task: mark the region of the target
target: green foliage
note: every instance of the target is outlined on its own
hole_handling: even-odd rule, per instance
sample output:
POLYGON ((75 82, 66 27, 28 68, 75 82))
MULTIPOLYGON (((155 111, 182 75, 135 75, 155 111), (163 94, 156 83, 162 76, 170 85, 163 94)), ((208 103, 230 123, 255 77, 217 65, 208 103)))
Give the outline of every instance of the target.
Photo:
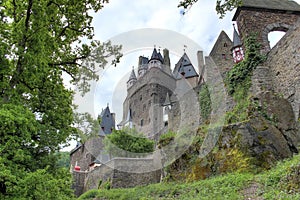
MULTIPOLYGON (((223 18, 225 15, 227 11, 231 11, 235 8, 241 5, 242 1, 243 0, 217 0, 215 9, 220 16, 220 18, 223 18)), ((178 7, 182 7, 186 9, 189 8, 197 2, 199 1, 197 0, 181 0, 179 3, 178 7)))
POLYGON ((76 133, 73 133, 73 136, 82 143, 84 143, 90 138, 94 137, 98 135, 100 129, 100 125, 101 121, 100 116, 98 119, 94 119, 89 113, 74 113, 74 126, 76 129, 76 133))
POLYGON ((233 95, 234 101, 235 99, 236 104, 231 111, 226 112, 226 123, 229 124, 246 121, 249 120, 249 116, 252 105, 251 98, 248 93, 248 91, 249 85, 248 87, 249 81, 247 80, 246 79, 245 84, 238 85, 236 89, 235 87, 235 92, 233 95), (247 84, 246 86, 244 85, 247 84))
POLYGON ((90 199, 94 198, 97 191, 96 199, 121 199, 126 200, 124 199, 136 200, 145 199, 149 200, 162 199, 208 199, 241 199, 242 197, 239 191, 245 186, 247 182, 252 179, 252 175, 248 174, 240 174, 237 173, 228 175, 217 177, 192 183, 164 183, 154 184, 146 186, 127 189, 94 190, 89 191, 81 196, 79 199, 81 200, 86 199, 90 199), (92 198, 84 198, 91 193, 92 198))
POLYGON ((55 154, 59 157, 58 158, 57 163, 58 167, 62 167, 68 169, 70 168, 70 152, 59 152, 55 154))
POLYGON ((260 46, 261 46, 256 40, 256 35, 251 35, 245 39, 245 45, 246 51, 244 60, 235 65, 227 74, 226 80, 225 80, 229 95, 230 94, 236 93, 235 92, 239 85, 243 85, 243 86, 247 92, 251 85, 251 79, 249 78, 252 74, 253 70, 261 63, 266 59, 266 56, 260 54, 260 46))
POLYGON ((202 116, 204 120, 208 120, 210 116, 211 110, 211 103, 210 94, 208 88, 209 87, 205 84, 203 84, 200 90, 199 97, 200 104, 200 108, 201 116, 202 116))
POLYGON ((71 185, 72 180, 71 176, 67 170, 68 169, 63 169, 57 170, 54 174, 48 171, 47 167, 46 169, 40 169, 33 172, 26 173, 24 177, 20 178, 18 177, 15 179, 19 180, 12 185, 6 189, 9 196, 2 194, 0 194, 0 199, 11 199, 28 200, 32 200, 36 199, 43 200, 54 199, 67 200, 74 199, 73 192, 70 187, 66 187, 66 185, 71 185))
POLYGON ((110 42, 104 43, 93 41, 89 44, 82 44, 82 38, 92 40, 93 36, 92 18, 91 13, 99 11, 108 0, 89 0, 77 1, 63 0, 55 1, 41 0, 37 1, 29 0, 2 0, 0 6, 0 119, 1 123, 0 134, 1 141, 0 146, 1 157, 0 164, 1 169, 0 180, 0 191, 1 199, 66 199, 69 194, 70 183, 64 175, 58 171, 56 153, 72 134, 78 131, 74 128, 75 118, 73 114, 73 92, 66 87, 63 82, 63 77, 69 76, 72 83, 76 84, 78 89, 83 93, 89 91, 89 80, 98 80, 96 65, 104 66, 108 57, 113 56, 113 64, 117 62, 121 55, 118 52, 121 46, 113 46, 110 42))
POLYGON ((269 199, 299 199, 300 197, 299 193, 300 189, 299 184, 300 177, 299 173, 300 165, 300 159, 299 155, 293 157, 294 158, 279 162, 276 167, 257 176, 258 181, 264 186, 263 191, 263 198, 268 200, 269 199))
POLYGON ((104 142, 106 151, 116 157, 138 156, 139 155, 135 153, 148 153, 153 152, 154 148, 154 141, 149 139, 145 138, 142 133, 138 133, 135 129, 124 128, 126 129, 118 130, 113 130, 113 132, 105 137, 104 142))
POLYGON ((172 131, 168 131, 168 132, 161 135, 158 142, 160 148, 161 147, 168 145, 171 141, 173 141, 176 135, 176 133, 172 131))
POLYGON ((94 190, 89 191, 82 195, 78 200, 107 199, 124 199, 136 200, 145 199, 149 200, 162 199, 201 199, 205 200, 216 199, 244 199, 245 190, 253 183, 259 186, 256 191, 252 189, 252 193, 256 193, 260 198, 273 200, 274 199, 299 199, 299 176, 300 158, 298 154, 293 159, 289 159, 278 163, 278 165, 272 169, 256 175, 247 173, 232 173, 220 176, 216 176, 205 180, 196 181, 191 183, 182 183, 174 182, 154 184, 146 186, 126 189, 94 190))
POLYGON ((249 114, 251 114, 251 110, 255 107, 254 102, 251 102, 251 97, 249 94, 249 89, 251 86, 251 78, 253 70, 261 63, 265 60, 266 56, 260 54, 260 44, 256 40, 256 35, 250 35, 245 41, 246 52, 244 60, 234 66, 227 74, 225 81, 228 93, 232 95, 234 100, 236 104, 234 108, 230 111, 226 113, 226 119, 228 124, 233 123, 245 121, 249 119, 249 114))

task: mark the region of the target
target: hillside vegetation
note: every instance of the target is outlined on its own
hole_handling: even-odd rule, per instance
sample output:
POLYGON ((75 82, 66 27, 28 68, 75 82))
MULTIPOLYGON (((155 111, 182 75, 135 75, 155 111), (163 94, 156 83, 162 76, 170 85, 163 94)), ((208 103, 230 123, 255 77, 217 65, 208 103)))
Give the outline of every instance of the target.
POLYGON ((277 166, 270 170, 259 174, 243 173, 231 173, 226 175, 213 177, 205 180, 202 180, 189 183, 179 182, 164 183, 154 184, 146 186, 127 189, 102 189, 89 191, 82 195, 79 199, 80 200, 124 199, 136 200, 149 199, 197 199, 228 199, 232 200, 237 199, 294 199, 300 199, 300 156, 298 155, 293 158, 278 163, 277 166))

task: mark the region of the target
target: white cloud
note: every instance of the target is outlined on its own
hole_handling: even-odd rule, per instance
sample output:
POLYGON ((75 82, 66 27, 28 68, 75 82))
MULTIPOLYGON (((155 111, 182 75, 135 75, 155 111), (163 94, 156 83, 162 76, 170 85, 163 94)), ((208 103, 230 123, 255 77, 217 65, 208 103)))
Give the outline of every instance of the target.
MULTIPOLYGON (((96 39, 102 40, 107 40, 118 34, 137 29, 146 28, 151 28, 168 29, 183 34, 191 39, 201 46, 207 55, 212 47, 221 30, 225 30, 231 37, 232 28, 232 24, 231 20, 233 12, 227 14, 223 20, 220 20, 215 10, 215 1, 207 0, 202 0, 197 3, 187 12, 183 15, 181 14, 182 8, 177 7, 179 1, 175 0, 154 0, 150 1, 146 0, 113 0, 108 4, 98 13, 94 15, 94 23, 96 39)), ((125 80, 124 75, 129 73, 133 64, 136 68, 138 57, 141 53, 123 56, 122 63, 116 68, 111 68, 107 70, 98 85, 95 97, 95 113, 100 112, 101 108, 106 106, 107 103, 113 104, 118 116, 122 114, 119 110, 120 108, 111 100, 116 98, 112 96, 113 91, 120 91, 120 85, 115 85, 121 80, 125 80)), ((171 62, 173 66, 178 60, 173 60, 171 62)), ((123 99, 117 98, 119 102, 123 102, 123 99)), ((145 56, 151 56, 151 52, 146 55, 144 51, 145 56)), ((114 96, 119 95, 115 92, 114 96)), ((183 47, 184 44, 179 44, 183 47)), ((126 90, 123 85, 123 90, 126 90)))

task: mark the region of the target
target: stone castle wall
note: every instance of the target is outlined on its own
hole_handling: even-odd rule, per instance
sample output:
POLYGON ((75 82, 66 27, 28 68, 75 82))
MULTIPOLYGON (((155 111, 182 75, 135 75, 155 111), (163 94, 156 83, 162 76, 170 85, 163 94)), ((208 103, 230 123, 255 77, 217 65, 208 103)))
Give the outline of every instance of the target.
POLYGON ((238 28, 243 40, 251 33, 257 33, 258 42, 262 43, 262 51, 267 53, 270 49, 268 38, 268 33, 272 31, 286 31, 295 24, 299 16, 299 15, 292 14, 285 12, 261 10, 251 9, 253 10, 241 10, 236 20, 238 25, 238 28))
POLYGON ((300 90, 300 29, 300 17, 298 21, 292 29, 286 33, 286 34, 269 53, 267 60, 264 65, 270 69, 270 74, 273 84, 275 92, 281 95, 291 103, 297 120, 299 116, 300 90))
POLYGON ((99 136, 88 139, 83 145, 82 143, 82 145, 71 152, 70 156, 71 162, 70 160, 71 170, 73 170, 77 161, 77 166, 80 166, 82 172, 83 171, 88 171, 89 169, 89 164, 91 164, 91 162, 95 160, 100 153, 101 152, 99 151, 104 149, 103 141, 102 143, 103 138, 102 136, 99 136))
POLYGON ((102 184, 100 183, 110 182, 112 188, 126 188, 160 182, 161 175, 161 171, 159 167, 152 158, 147 159, 135 158, 113 158, 113 159, 89 172, 81 172, 73 171, 73 176, 74 182, 73 187, 75 190, 75 194, 78 196, 87 191, 93 189, 97 189, 102 184))
POLYGON ((209 56, 212 57, 212 58, 215 63, 219 68, 219 70, 222 76, 225 77, 226 72, 227 72, 231 69, 234 64, 231 48, 232 48, 232 42, 224 31, 222 31, 213 48, 209 56))

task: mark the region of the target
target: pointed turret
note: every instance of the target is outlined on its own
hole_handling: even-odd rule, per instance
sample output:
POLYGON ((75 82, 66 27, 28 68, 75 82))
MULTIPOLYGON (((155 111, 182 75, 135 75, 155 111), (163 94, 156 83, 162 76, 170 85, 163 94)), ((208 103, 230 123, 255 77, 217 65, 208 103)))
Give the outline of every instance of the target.
POLYGON ((150 60, 149 61, 149 69, 153 67, 156 67, 161 68, 161 66, 163 63, 163 58, 161 54, 160 53, 159 51, 158 53, 156 49, 155 46, 150 60))
POLYGON ((162 62, 163 62, 163 59, 159 51, 158 53, 155 47, 154 48, 154 49, 152 53, 151 59, 149 60, 158 60, 162 62))
POLYGON ((109 105, 107 105, 107 107, 103 110, 102 111, 99 117, 100 117, 101 121, 100 127, 101 125, 101 132, 100 130, 99 134, 109 134, 111 133, 114 128, 115 130, 115 122, 114 113, 111 113, 109 107, 109 105))
POLYGON ((232 50, 233 58, 235 63, 238 63, 244 59, 244 55, 243 51, 242 44, 240 37, 234 25, 233 24, 234 29, 233 38, 233 45, 232 50))
POLYGON ((237 47, 242 46, 242 43, 239 35, 234 25, 232 26, 234 26, 233 41, 233 47, 237 47))
POLYGON ((129 88, 134 85, 137 80, 137 78, 135 74, 134 67, 133 68, 129 78, 127 82, 127 88, 129 88))

